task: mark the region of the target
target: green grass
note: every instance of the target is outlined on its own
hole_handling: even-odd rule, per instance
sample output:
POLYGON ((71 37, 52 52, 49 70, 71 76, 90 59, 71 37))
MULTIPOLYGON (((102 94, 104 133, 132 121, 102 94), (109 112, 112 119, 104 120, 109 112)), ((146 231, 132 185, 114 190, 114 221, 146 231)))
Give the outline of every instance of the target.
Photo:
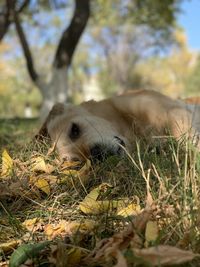
POLYGON ((23 148, 25 143, 29 143, 28 142, 36 133, 38 125, 38 120, 36 119, 23 119, 18 118, 14 119, 0 119, 0 148, 7 147, 12 150, 19 150, 19 148, 23 148))
MULTIPOLYGON (((7 242, 16 239, 23 243, 40 242, 47 239, 44 230, 45 226, 59 224, 62 220, 74 222, 89 219, 97 223, 96 228, 84 235, 79 229, 76 234, 68 234, 64 237, 58 236, 52 241, 54 245, 62 243, 64 246, 79 247, 83 248, 87 251, 91 251, 99 240, 111 236, 116 232, 120 231, 134 218, 130 217, 126 218, 118 216, 113 212, 94 215, 84 214, 79 210, 78 205, 92 189, 103 183, 111 184, 111 188, 104 193, 101 200, 123 200, 128 203, 133 202, 142 208, 146 206, 147 183, 149 183, 149 190, 154 201, 159 210, 157 215, 151 219, 157 221, 159 226, 159 236, 152 242, 157 245, 161 244, 170 245, 200 253, 200 219, 199 215, 200 203, 199 195, 200 191, 200 155, 192 148, 182 146, 170 139, 164 146, 158 144, 157 148, 147 148, 143 145, 138 146, 134 154, 122 159, 111 157, 104 162, 93 167, 87 175, 87 181, 82 183, 73 176, 66 181, 66 175, 61 171, 56 153, 47 156, 48 144, 39 144, 32 140, 39 123, 35 120, 0 120, 0 146, 8 150, 10 155, 15 161, 15 167, 8 179, 1 179, 0 184, 1 193, 0 198, 0 242, 7 242), (56 167, 53 173, 54 178, 48 178, 48 182, 52 181, 51 190, 48 196, 30 183, 31 177, 38 176, 47 179, 48 175, 31 171, 29 161, 33 155, 43 155, 46 161, 56 167), (42 219, 42 223, 36 223, 37 229, 29 233, 22 224, 25 220, 34 218, 42 219), (22 162, 28 163, 22 168, 22 162), (21 167, 18 171, 18 163, 21 167), (57 181, 51 180, 56 177, 57 181)), ((36 266, 44 266, 50 249, 45 253, 38 256, 36 266)), ((12 249, 7 252, 3 251, 0 255, 0 261, 5 262, 9 259, 12 249)), ((200 260, 198 259, 180 266, 196 267, 200 265, 200 260)), ((114 266, 112 262, 107 265, 99 263, 93 266, 114 266)), ((143 263, 139 265, 132 262, 128 266, 148 266, 143 263)), ((144 233, 142 231, 140 240, 145 241, 144 233)), ((128 255, 128 250, 123 253, 128 255)))

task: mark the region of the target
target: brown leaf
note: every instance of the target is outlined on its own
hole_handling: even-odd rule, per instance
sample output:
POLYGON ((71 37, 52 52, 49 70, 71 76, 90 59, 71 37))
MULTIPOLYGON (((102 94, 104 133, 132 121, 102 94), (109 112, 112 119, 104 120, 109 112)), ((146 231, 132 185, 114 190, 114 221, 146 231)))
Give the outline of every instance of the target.
POLYGON ((128 267, 127 262, 121 251, 117 250, 116 253, 117 264, 113 266, 116 267, 128 267))
POLYGON ((74 221, 72 222, 64 220, 62 220, 56 225, 48 224, 44 226, 44 231, 45 233, 48 237, 50 239, 54 238, 58 236, 63 236, 76 234, 78 230, 81 234, 86 234, 90 232, 95 228, 96 224, 96 222, 91 220, 85 220, 84 222, 74 221))
POLYGON ((148 210, 144 210, 142 213, 135 217, 133 221, 129 224, 129 226, 119 233, 115 233, 112 237, 105 239, 101 240, 97 245, 95 249, 90 253, 86 259, 86 262, 91 262, 106 261, 110 258, 112 258, 116 251, 119 250, 123 250, 127 248, 131 245, 131 247, 139 247, 142 243, 141 239, 139 236, 145 228, 148 221, 152 213, 152 211, 148 210))
POLYGON ((178 248, 172 246, 162 245, 158 245, 160 246, 141 249, 139 249, 133 248, 133 251, 136 256, 141 258, 150 263, 154 266, 169 266, 177 264, 180 264, 193 260, 195 257, 200 256, 199 254, 194 254, 193 252, 189 251, 182 250, 178 248))

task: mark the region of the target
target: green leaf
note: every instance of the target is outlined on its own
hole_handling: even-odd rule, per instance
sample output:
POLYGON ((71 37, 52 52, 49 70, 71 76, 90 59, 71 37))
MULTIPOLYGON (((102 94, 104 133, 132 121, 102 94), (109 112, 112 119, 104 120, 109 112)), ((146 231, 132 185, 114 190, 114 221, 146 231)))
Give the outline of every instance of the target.
POLYGON ((40 252, 43 249, 50 243, 50 241, 46 241, 38 244, 25 244, 21 246, 16 250, 12 253, 9 263, 9 267, 17 267, 24 263, 27 259, 36 257, 40 252))

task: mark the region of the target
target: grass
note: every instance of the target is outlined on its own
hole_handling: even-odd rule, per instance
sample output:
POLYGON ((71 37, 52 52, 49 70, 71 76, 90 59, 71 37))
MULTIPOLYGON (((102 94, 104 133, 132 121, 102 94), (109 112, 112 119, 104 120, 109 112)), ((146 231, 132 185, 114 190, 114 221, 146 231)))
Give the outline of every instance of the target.
MULTIPOLYGON (((131 203, 143 209, 148 204, 147 191, 150 195, 156 207, 156 214, 152 214, 149 220, 157 222, 158 234, 153 240, 147 242, 146 246, 155 245, 169 245, 187 250, 191 250, 195 253, 200 253, 200 218, 199 214, 200 202, 199 196, 200 186, 200 154, 187 145, 182 145, 170 140, 164 146, 160 144, 152 148, 147 148, 141 144, 137 146, 135 153, 123 159, 111 157, 104 162, 93 167, 86 173, 84 183, 66 168, 63 172, 63 167, 58 160, 56 153, 48 155, 48 144, 40 144, 31 141, 38 124, 36 120, 17 120, 0 120, 0 139, 1 153, 5 147, 15 162, 12 172, 6 179, 1 178, 0 185, 0 243, 10 244, 8 242, 18 241, 13 247, 26 243, 38 243, 48 239, 53 240, 50 247, 38 254, 32 266, 65 266, 66 257, 68 257, 68 266, 86 266, 75 261, 80 257, 70 249, 81 248, 81 253, 86 254, 93 250, 99 240, 111 237, 114 233, 122 231, 133 220, 134 216, 124 217, 117 215, 115 211, 92 214, 85 214, 79 210, 79 205, 90 191, 103 183, 108 183, 102 193, 97 196, 99 201, 109 200, 112 205, 113 200, 124 201, 126 206, 131 203), (54 166, 54 171, 50 174, 43 172, 34 172, 31 163, 33 156, 42 156, 46 162, 54 166), (46 194, 33 181, 35 177, 46 180, 50 187, 50 194, 46 194), (53 258, 52 263, 48 262, 48 257, 53 258), (85 223, 84 227, 80 224, 74 225, 78 222, 85 223), (95 227, 90 226, 95 223, 95 227)), ((7 249, 1 247, 0 260, 5 267, 13 250, 7 244, 7 249)), ((129 266, 150 266, 143 261, 139 264, 130 253, 130 247, 123 252, 129 262, 129 266)), ((200 259, 198 258, 181 265, 182 266, 195 267, 200 266, 200 259)), ((99 262, 89 266, 114 266, 116 260, 109 262, 99 262)), ((143 247, 146 239, 144 230, 138 235, 143 247)))

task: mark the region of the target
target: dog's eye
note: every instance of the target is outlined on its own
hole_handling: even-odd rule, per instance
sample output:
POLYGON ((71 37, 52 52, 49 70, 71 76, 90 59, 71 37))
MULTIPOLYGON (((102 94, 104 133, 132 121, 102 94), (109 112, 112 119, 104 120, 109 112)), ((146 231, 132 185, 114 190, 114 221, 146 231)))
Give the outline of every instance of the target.
POLYGON ((69 134, 70 139, 74 141, 75 139, 76 141, 77 137, 78 139, 81 133, 80 128, 76 123, 72 123, 72 124, 69 134))

